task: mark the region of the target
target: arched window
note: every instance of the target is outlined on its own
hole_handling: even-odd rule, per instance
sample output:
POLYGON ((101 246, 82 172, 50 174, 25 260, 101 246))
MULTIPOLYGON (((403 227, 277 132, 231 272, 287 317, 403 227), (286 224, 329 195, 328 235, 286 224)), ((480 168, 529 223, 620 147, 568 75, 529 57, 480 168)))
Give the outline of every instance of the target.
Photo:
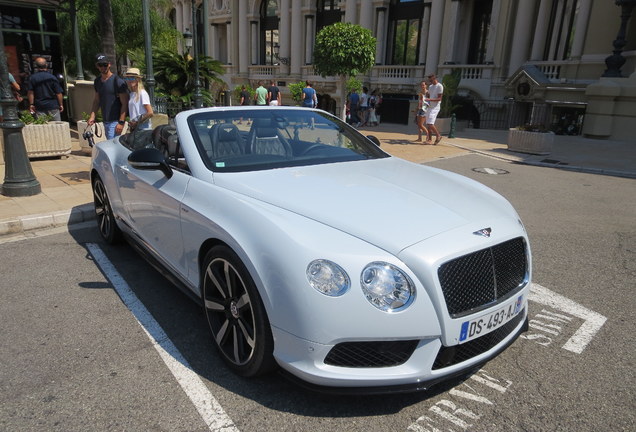
POLYGON ((420 35, 422 24, 422 17, 424 9, 424 0, 391 0, 389 15, 389 25, 387 59, 387 64, 400 65, 416 65, 420 62, 418 56, 420 35))
POLYGON ((279 23, 277 1, 275 0, 262 0, 260 11, 261 47, 261 54, 262 64, 271 65, 276 64, 277 60, 274 54, 274 48, 279 42, 279 23))
POLYGON ((316 22, 316 33, 318 33, 322 28, 335 23, 341 21, 342 17, 342 13, 338 5, 339 1, 337 0, 317 0, 316 11, 317 9, 316 22))

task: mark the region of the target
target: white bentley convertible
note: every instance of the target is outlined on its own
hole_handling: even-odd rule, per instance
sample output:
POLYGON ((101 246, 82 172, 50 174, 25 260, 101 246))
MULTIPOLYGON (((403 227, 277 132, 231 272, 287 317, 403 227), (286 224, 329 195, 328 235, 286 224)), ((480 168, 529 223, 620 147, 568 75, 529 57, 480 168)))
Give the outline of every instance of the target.
POLYGON ((527 235, 517 213, 503 197, 475 181, 444 171, 411 163, 384 153, 376 142, 323 111, 288 107, 222 107, 186 111, 177 115, 174 124, 136 132, 95 145, 91 176, 100 234, 110 243, 124 236, 204 307, 214 344, 229 367, 242 376, 255 376, 279 368, 309 387, 330 391, 371 393, 425 389, 436 382, 469 373, 502 351, 527 328, 527 301, 531 271, 531 256, 527 235))

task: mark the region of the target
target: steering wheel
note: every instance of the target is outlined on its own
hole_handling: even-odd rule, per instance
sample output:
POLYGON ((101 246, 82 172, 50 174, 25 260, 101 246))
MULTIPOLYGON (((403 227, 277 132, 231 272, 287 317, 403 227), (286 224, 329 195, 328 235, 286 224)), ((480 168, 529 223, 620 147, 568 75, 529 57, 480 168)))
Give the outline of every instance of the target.
POLYGON ((323 149, 325 145, 321 144, 312 144, 310 145, 302 151, 301 156, 307 155, 309 153, 317 149, 323 149))

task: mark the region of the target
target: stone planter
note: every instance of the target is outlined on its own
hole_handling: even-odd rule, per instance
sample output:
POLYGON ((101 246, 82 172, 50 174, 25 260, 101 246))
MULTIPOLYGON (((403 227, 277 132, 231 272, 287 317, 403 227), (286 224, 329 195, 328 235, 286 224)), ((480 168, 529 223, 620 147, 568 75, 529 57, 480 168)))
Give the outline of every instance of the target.
POLYGON ((551 153, 555 134, 552 132, 534 132, 515 129, 509 129, 508 140, 508 149, 511 151, 518 152, 541 155, 546 155, 551 153))
POLYGON ((38 124, 29 124, 24 126, 22 133, 28 157, 33 158, 43 157, 62 156, 70 154, 72 147, 69 122, 53 121, 46 124, 36 125, 38 124))

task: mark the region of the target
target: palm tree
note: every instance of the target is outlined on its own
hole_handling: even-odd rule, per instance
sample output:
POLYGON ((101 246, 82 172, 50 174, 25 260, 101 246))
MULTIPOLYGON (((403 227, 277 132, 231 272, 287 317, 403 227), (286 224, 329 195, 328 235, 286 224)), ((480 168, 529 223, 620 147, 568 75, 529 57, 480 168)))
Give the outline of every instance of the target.
MULTIPOLYGON (((99 0, 99 5, 100 29, 102 52, 108 56, 113 63, 110 68, 116 67, 116 63, 115 40, 113 28, 114 28, 113 21, 112 9, 110 0, 99 0)), ((112 71, 116 73, 116 70, 112 71)))
MULTIPOLYGON (((173 101, 179 101, 187 105, 191 105, 195 88, 195 65, 194 58, 188 53, 180 54, 171 50, 161 49, 155 49, 153 61, 156 72, 155 77, 158 91, 163 93, 173 101)), ((224 73, 224 69, 222 63, 207 56, 199 56, 199 72, 200 80, 205 83, 224 83, 218 76, 224 73)), ((212 95, 207 85, 204 85, 201 91, 205 105, 211 105, 213 101, 212 95)))

